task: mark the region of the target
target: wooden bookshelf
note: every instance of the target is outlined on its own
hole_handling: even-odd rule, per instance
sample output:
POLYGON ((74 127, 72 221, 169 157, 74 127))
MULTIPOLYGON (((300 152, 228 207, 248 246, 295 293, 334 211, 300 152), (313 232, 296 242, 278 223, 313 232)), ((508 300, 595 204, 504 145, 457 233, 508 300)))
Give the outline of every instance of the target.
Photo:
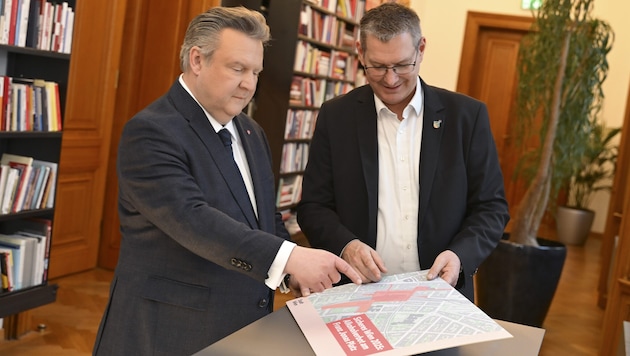
MULTIPOLYGON (((71 54, 61 53, 61 49, 52 50, 48 47, 39 49, 36 44, 28 43, 29 47, 22 45, 14 40, 0 45, 0 56, 6 65, 0 74, 19 80, 41 79, 57 83, 61 116, 63 121, 68 83, 71 54)), ((25 313, 30 309, 54 302, 56 298, 57 285, 47 283, 47 271, 42 283, 11 291, 0 293, 0 318, 5 318, 5 338, 12 339, 19 337, 22 332, 27 330, 29 324, 25 313)), ((23 156, 32 157, 37 160, 59 163, 61 154, 63 131, 0 131, 0 154, 9 153, 23 156)), ((24 207, 24 210, 0 215, 0 229, 16 220, 31 218, 41 218, 53 221, 55 208, 28 208, 24 207)), ((66 5, 62 5, 65 1, 47 0, 52 6, 66 6, 72 9, 76 9, 76 0, 65 0, 66 5)), ((32 26, 33 18, 29 17, 28 25, 32 26)), ((33 0, 31 6, 37 3, 33 0)))
POLYGON ((365 1, 352 2, 358 5, 356 10, 343 12, 336 0, 324 1, 290 0, 286 1, 270 1, 265 10, 273 39, 265 54, 265 65, 259 81, 252 116, 266 131, 271 149, 275 175, 278 183, 277 189, 280 194, 285 192, 294 196, 277 196, 277 208, 282 211, 293 210, 301 195, 300 177, 307 163, 309 143, 313 132, 319 107, 326 100, 349 91, 364 82, 354 47, 358 32, 358 21, 362 15, 365 1))

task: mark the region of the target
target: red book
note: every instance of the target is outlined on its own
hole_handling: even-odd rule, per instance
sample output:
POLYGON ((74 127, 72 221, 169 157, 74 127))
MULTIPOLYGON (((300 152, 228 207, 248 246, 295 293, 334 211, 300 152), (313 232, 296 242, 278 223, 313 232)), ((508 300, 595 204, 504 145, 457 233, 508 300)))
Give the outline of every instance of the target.
POLYGON ((11 45, 16 45, 15 40, 16 29, 17 21, 17 16, 19 4, 19 0, 13 0, 12 4, 10 17, 9 22, 9 40, 8 44, 11 45))

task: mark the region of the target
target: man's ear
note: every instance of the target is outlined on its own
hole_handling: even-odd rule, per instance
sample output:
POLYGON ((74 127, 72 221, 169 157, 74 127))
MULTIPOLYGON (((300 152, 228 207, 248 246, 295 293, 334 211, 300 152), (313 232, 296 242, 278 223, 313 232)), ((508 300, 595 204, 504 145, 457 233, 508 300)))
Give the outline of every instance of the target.
POLYGON ((189 65, 190 68, 193 73, 198 74, 201 70, 202 60, 203 62, 204 57, 199 46, 193 46, 190 50, 188 55, 189 65))
POLYGON ((358 58, 362 66, 365 66, 365 64, 363 59, 363 55, 364 53, 363 49, 359 40, 357 40, 355 45, 357 50, 358 56, 358 58))

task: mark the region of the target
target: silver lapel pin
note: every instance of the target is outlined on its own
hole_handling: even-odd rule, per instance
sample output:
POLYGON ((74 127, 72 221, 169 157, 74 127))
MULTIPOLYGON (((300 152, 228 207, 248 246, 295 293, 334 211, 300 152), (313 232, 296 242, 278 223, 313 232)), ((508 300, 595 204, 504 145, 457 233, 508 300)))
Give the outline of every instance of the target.
POLYGON ((433 128, 435 129, 439 129, 441 126, 442 120, 436 120, 434 121, 433 122, 433 128))

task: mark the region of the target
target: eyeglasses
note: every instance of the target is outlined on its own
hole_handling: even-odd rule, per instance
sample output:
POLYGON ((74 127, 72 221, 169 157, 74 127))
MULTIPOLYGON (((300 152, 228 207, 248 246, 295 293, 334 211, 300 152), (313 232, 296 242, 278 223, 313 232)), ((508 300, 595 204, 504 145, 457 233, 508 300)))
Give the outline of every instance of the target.
MULTIPOLYGON (((411 73, 414 69, 417 62, 417 60, 410 64, 402 64, 390 66, 365 66, 364 69, 366 72, 373 76, 382 76, 386 75, 387 71, 390 70, 395 73, 399 75, 403 75, 411 73)), ((417 57, 417 51, 416 54, 417 57)))
POLYGON ((374 76, 384 76, 388 70, 392 70, 395 74, 401 75, 408 74, 412 72, 416 64, 415 60, 412 64, 403 64, 391 66, 367 66, 363 68, 370 74, 374 76))

